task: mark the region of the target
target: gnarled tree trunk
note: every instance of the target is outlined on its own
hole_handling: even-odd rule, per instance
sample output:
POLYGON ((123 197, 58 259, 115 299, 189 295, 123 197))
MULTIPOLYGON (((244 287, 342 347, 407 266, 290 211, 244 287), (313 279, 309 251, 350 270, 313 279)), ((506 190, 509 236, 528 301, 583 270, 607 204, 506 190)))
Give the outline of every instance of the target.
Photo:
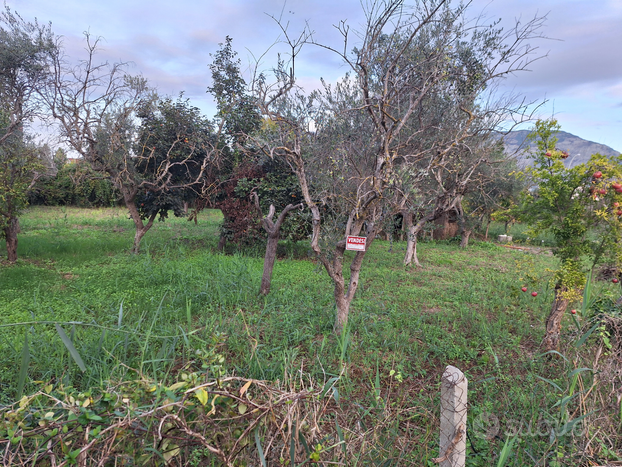
POLYGON ((460 248, 466 248, 468 245, 469 240, 471 233, 472 235, 472 230, 468 230, 464 229, 461 232, 461 237, 460 248))
POLYGON ((546 321, 546 333, 543 340, 542 345, 547 351, 556 350, 558 349, 561 330, 561 324, 563 316, 569 304, 569 300, 562 295, 569 290, 565 287, 560 285, 556 285, 555 290, 555 297, 550 314, 546 321))
POLYGON ((460 248, 465 249, 468 245, 469 240, 472 230, 467 227, 467 219, 464 212, 462 205, 461 199, 457 201, 455 206, 461 239, 460 248))
POLYGON ((136 229, 133 246, 131 252, 136 255, 139 251, 141 240, 147 232, 152 226, 157 215, 157 211, 150 216, 146 224, 144 224, 136 205, 136 198, 137 190, 121 186, 120 190, 123 196, 125 205, 129 212, 130 216, 134 223, 136 229))
POLYGON ((276 258, 279 236, 279 231, 275 234, 268 231, 268 235, 265 255, 264 260, 263 271, 260 288, 260 295, 268 295, 271 287, 271 279, 274 265, 276 258))
MULTIPOLYGON (((275 211, 274 205, 270 205, 268 216, 262 219, 262 224, 268 235, 262 278, 260 289, 260 294, 265 295, 269 294, 271 286, 271 280, 274 264, 276 259, 277 249, 280 233, 280 229, 288 213, 294 209, 302 207, 303 203, 295 205, 289 204, 283 210, 277 219, 276 224, 272 221, 275 211)), ((253 192, 257 208, 259 209, 259 200, 256 194, 253 192)))
POLYGON ((434 219, 437 223, 437 227, 434 231, 434 236, 432 237, 436 240, 444 240, 452 238, 456 236, 458 232, 459 228, 455 218, 453 218, 454 213, 454 209, 448 208, 450 209, 443 209, 441 214, 434 219))
MULTIPOLYGON (((364 251, 357 251, 350 265, 350 277, 346 289, 346 284, 343 272, 343 260, 346 247, 346 238, 336 244, 332 265, 327 261, 325 257, 319 256, 334 284, 334 296, 336 304, 337 312, 334 328, 335 334, 340 335, 347 324, 350 306, 357 290, 359 285, 360 272, 365 255, 375 238, 377 233, 376 222, 377 218, 375 209, 368 220, 364 222, 362 216, 356 219, 355 211, 351 212, 345 231, 346 236, 359 236, 365 222, 366 226, 366 245, 364 251)), ((368 205, 374 199, 373 197, 367 200, 368 205)))
POLYGON ((422 267, 418 260, 416 248, 417 246, 417 237, 427 223, 436 220, 438 216, 436 214, 432 213, 422 217, 415 223, 413 213, 404 212, 404 221, 407 228, 407 246, 404 261, 404 265, 408 265, 413 261, 418 267, 422 267))
MULTIPOLYGON (((334 331, 338 336, 342 333, 344 328, 347 324, 351 299, 348 299, 345 287, 345 281, 342 274, 334 279, 334 295, 336 306, 336 317, 334 325, 334 331)), ((354 281, 354 287, 358 288, 358 282, 354 281)))
MULTIPOLYGON (((366 251, 358 251, 355 256, 350 265, 350 276, 348 285, 346 290, 345 279, 343 275, 343 257, 346 245, 346 240, 343 240, 338 243, 336 248, 332 266, 332 274, 329 272, 334 283, 334 295, 337 312, 334 327, 335 334, 340 335, 347 324, 350 306, 358 288, 361 266, 367 250, 375 238, 375 229, 372 225, 367 234, 366 251)), ((355 236, 360 232, 360 228, 351 233, 355 236)))
POLYGON ((418 222, 415 226, 413 220, 415 215, 411 212, 407 211, 403 213, 404 230, 405 229, 407 237, 407 246, 404 261, 404 265, 408 265, 414 262, 416 266, 421 267, 421 265, 418 260, 417 253, 417 236, 420 230, 418 222))
POLYGON ((13 263, 17 261, 17 251, 18 243, 19 223, 17 217, 10 217, 7 222, 7 224, 3 229, 5 240, 6 240, 7 256, 9 262, 13 263))
MULTIPOLYGON (((337 311, 334 327, 334 332, 339 335, 347 324, 350 306, 359 284, 360 271, 366 251, 357 252, 350 265, 350 276, 347 290, 345 284, 345 279, 343 275, 343 259, 346 247, 346 238, 336 243, 332 262, 324 255, 319 244, 321 225, 321 214, 318 206, 311 198, 299 145, 298 141, 295 150, 289 150, 290 163, 299 181, 304 200, 312 215, 312 224, 313 228, 311 240, 311 247, 326 270, 334 285, 334 295, 337 311)), ((357 216, 352 211, 346 229, 346 235, 359 235, 363 226, 362 216, 357 216)), ((366 250, 370 247, 377 233, 375 214, 372 221, 367 221, 367 233, 366 250)), ((361 205, 361 209, 366 209, 376 196, 373 192, 361 205)))

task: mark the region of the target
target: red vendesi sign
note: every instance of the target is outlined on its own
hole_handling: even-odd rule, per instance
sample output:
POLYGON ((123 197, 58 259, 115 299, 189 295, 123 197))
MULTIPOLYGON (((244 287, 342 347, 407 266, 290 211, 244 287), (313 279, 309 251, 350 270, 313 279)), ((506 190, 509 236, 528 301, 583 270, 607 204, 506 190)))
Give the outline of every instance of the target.
POLYGON ((346 250, 362 251, 366 251, 366 237, 348 236, 346 244, 346 250))

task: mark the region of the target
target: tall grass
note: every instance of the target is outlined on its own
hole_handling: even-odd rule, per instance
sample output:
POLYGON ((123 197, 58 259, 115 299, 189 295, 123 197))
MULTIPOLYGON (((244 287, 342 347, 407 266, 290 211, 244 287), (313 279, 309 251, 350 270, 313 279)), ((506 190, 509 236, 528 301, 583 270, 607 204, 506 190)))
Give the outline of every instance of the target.
MULTIPOLYGON (((360 465, 382 465, 388 458, 400 465, 429 465, 438 452, 437 439, 438 383, 447 363, 461 368, 470 380, 469 421, 472 430, 486 414, 494 414, 506 429, 508 420, 534 424, 542 420, 559 420, 560 401, 574 373, 573 359, 539 355, 539 344, 552 298, 546 271, 553 268, 556 258, 513 250, 477 241, 465 251, 452 242, 421 242, 418 253, 423 269, 405 269, 401 264, 404 244, 375 241, 362 272, 347 330, 339 337, 331 333, 335 313, 330 280, 317 264, 304 258, 305 245, 295 246, 276 264, 271 295, 258 296, 262 267, 261 256, 240 251, 226 256, 215 251, 220 216, 206 211, 197 224, 171 218, 147 233, 141 255, 129 255, 133 227, 121 210, 33 209, 23 217, 18 265, 0 267, 0 356, 0 404, 6 404, 49 383, 82 391, 138 380, 174 384, 199 355, 208 356, 204 378, 236 375, 302 390, 307 379, 316 386, 332 380, 330 393, 339 399, 341 417, 331 425, 369 430, 375 440, 359 458, 360 465), (535 297, 522 292, 516 265, 529 255, 540 281, 529 285, 540 293, 535 297), (415 446, 406 453, 393 443, 406 436, 415 446), (383 418, 391 413, 398 417, 390 423, 383 418), (385 427, 375 434, 373 426, 385 427)), ((580 443, 570 436, 550 440, 550 435, 524 436, 511 441, 500 431, 496 438, 472 437, 469 442, 469 466, 490 465, 499 455, 510 465, 556 465, 575 465, 580 443)), ((577 339, 577 327, 569 320, 565 340, 577 339)), ((569 399, 563 403, 566 411, 577 402, 576 382, 569 399)), ((580 373, 581 385, 591 386, 591 372, 580 373)), ((612 286, 601 282, 595 287, 605 294, 612 286)), ((617 444, 605 446, 614 453, 617 444)))

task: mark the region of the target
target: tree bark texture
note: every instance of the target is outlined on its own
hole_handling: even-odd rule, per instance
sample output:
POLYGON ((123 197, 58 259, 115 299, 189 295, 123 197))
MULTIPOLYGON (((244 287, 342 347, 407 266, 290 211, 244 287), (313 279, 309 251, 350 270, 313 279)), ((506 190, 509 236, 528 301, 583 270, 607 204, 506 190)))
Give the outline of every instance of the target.
POLYGON ((460 248, 466 248, 468 245, 469 239, 472 232, 472 230, 469 230, 463 229, 461 233, 461 237, 460 248))
MULTIPOLYGON (((351 299, 349 301, 345 289, 345 281, 342 274, 334 279, 334 297, 336 305, 336 317, 334 327, 334 332, 338 335, 342 334, 344 328, 347 324, 351 299)), ((354 287, 358 286, 358 282, 354 282, 354 287)))
POLYGON ((416 266, 421 267, 417 257, 417 247, 418 223, 415 225, 413 221, 414 215, 412 212, 408 211, 403 213, 404 228, 407 234, 407 246, 404 261, 404 265, 408 265, 414 262, 416 266))
POLYGON ((276 258, 279 236, 278 238, 278 232, 276 236, 268 235, 265 255, 264 260, 263 271, 260 288, 260 294, 265 296, 269 294, 271 287, 271 279, 274 265, 276 258))
POLYGON ((569 304, 569 300, 563 297, 563 293, 567 291, 567 288, 563 286, 557 285, 555 289, 555 297, 550 314, 546 321, 546 332, 542 344, 546 351, 557 350, 559 345, 559 341, 561 332, 561 324, 563 316, 569 304))
POLYGON ((460 248, 465 249, 468 245, 469 240, 472 233, 472 229, 467 228, 467 218, 463 209, 461 200, 457 202, 455 207, 457 219, 459 227, 460 236, 461 236, 460 248))
POLYGON ((14 217, 10 217, 7 223, 7 226, 3 229, 6 242, 7 254, 8 261, 11 263, 17 262, 17 254, 18 240, 19 224, 18 219, 14 217))
POLYGON ((120 190, 123 196, 125 205, 129 212, 130 216, 134 223, 136 229, 132 251, 133 254, 137 254, 139 251, 141 241, 144 236, 152 226, 157 215, 155 211, 149 218, 146 224, 144 224, 136 205, 136 198, 137 190, 122 186, 121 185, 120 190))
MULTIPOLYGON (((334 296, 336 304, 337 312, 334 328, 335 334, 340 335, 347 324, 349 313, 351 303, 359 286, 359 280, 362 263, 366 253, 376 236, 376 228, 374 223, 369 223, 367 227, 367 234, 366 251, 357 251, 350 265, 350 276, 347 290, 343 270, 343 259, 345 251, 346 243, 345 239, 339 242, 336 247, 333 262, 329 270, 327 269, 334 283, 334 296)), ((346 230, 346 235, 359 235, 362 228, 362 222, 354 222, 350 228, 346 230)))
POLYGON ((414 214, 410 213, 404 212, 404 220, 407 231, 407 246, 404 261, 404 265, 409 265, 413 261, 417 267, 422 267, 418 260, 417 253, 417 237, 427 223, 436 220, 438 216, 433 212, 418 219, 416 223, 414 221, 414 214))
MULTIPOLYGON (((276 259, 277 249, 280 233, 280 229, 288 213, 294 209, 302 207, 302 204, 293 205, 289 203, 283 210, 277 219, 276 224, 272 221, 275 211, 274 205, 270 205, 269 214, 262 220, 262 224, 268 235, 263 272, 260 289, 260 294, 265 295, 269 294, 271 286, 271 279, 274 265, 276 259)), ((259 209, 259 201, 255 194, 255 203, 259 209)))
POLYGON ((453 210, 446 210, 440 217, 437 221, 438 227, 434 231, 434 240, 444 240, 452 238, 458 233, 459 227, 456 219, 453 210))

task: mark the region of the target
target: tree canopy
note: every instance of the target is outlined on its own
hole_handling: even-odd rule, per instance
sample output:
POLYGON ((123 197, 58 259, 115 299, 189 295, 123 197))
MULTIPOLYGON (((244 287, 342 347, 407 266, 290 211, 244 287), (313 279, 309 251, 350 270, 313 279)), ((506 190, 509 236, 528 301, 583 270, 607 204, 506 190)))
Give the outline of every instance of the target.
POLYGON ((0 235, 6 240, 8 261, 13 262, 17 260, 17 235, 19 230, 18 219, 28 200, 28 193, 37 179, 45 169, 38 156, 37 150, 31 142, 27 126, 34 118, 42 116, 44 111, 40 93, 51 76, 50 64, 54 55, 58 50, 57 38, 53 34, 49 25, 41 25, 36 22, 26 22, 18 15, 5 6, 5 10, 0 15, 0 235))
MULTIPOLYGON (((262 82, 258 89, 274 89, 257 95, 270 129, 257 139, 265 154, 287 160, 298 178, 305 201, 313 217, 312 247, 335 285, 334 294, 337 306, 336 332, 340 332, 347 321, 349 307, 358 286, 358 279, 365 252, 359 250, 351 262, 349 280, 343 276, 343 261, 347 236, 363 235, 371 245, 382 223, 397 212, 407 213, 410 224, 419 227, 451 210, 462 212, 461 202, 469 189, 481 182, 482 166, 490 163, 497 146, 492 136, 504 121, 525 118, 525 102, 496 97, 492 91, 496 82, 505 76, 525 69, 533 58, 534 50, 528 40, 538 36, 543 18, 536 18, 507 32, 497 26, 468 22, 466 6, 453 7, 446 2, 419 2, 411 8, 401 0, 373 3, 366 11, 367 18, 357 47, 351 48, 349 42, 354 35, 344 22, 338 28, 344 39, 343 47, 331 47, 316 41, 312 35, 289 41, 291 64, 281 64, 275 73, 278 83, 269 88, 262 82), (301 41, 332 50, 350 69, 350 73, 338 83, 306 95, 294 86, 294 63, 301 41)), ((414 228, 408 239, 414 242, 417 232, 414 228)))

